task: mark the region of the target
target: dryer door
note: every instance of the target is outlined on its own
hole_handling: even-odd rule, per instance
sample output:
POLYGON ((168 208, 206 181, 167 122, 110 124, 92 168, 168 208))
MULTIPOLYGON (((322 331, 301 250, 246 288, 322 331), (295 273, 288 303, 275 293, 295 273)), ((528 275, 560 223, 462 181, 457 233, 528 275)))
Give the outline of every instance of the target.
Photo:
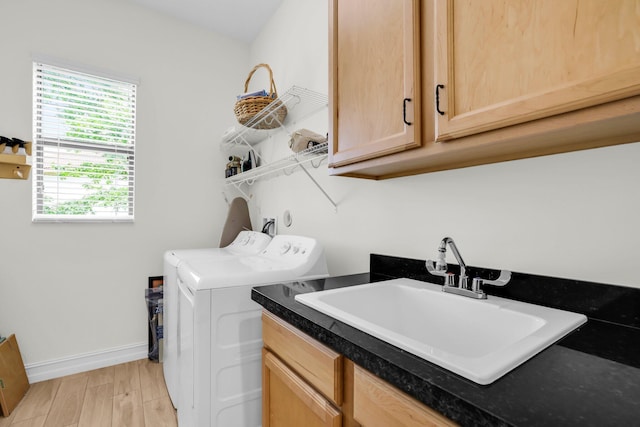
POLYGON ((178 369, 177 352, 178 344, 177 340, 178 332, 178 296, 177 273, 177 259, 169 252, 165 253, 163 273, 164 278, 163 289, 164 294, 163 299, 164 306, 163 319, 163 368, 165 381, 170 398, 174 407, 177 408, 178 403, 177 399, 178 393, 178 369))
POLYGON ((177 282, 179 291, 178 312, 179 318, 178 327, 178 421, 180 426, 193 426, 194 394, 195 396, 194 387, 195 351, 194 346, 195 296, 185 283, 177 277, 177 282))

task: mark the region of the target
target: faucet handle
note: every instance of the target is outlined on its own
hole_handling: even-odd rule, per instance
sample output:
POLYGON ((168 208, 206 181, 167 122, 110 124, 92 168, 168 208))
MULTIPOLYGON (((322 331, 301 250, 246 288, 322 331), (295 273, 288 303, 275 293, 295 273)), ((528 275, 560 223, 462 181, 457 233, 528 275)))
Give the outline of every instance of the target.
POLYGON ((482 286, 484 282, 482 278, 476 277, 472 279, 472 282, 471 291, 479 293, 480 292, 482 292, 481 288, 481 284, 482 286))
POLYGON ((505 270, 501 270, 498 278, 494 280, 490 280, 486 279, 483 280, 483 284, 495 286, 504 286, 510 281, 511 277, 511 271, 505 270))
POLYGON ((464 275, 460 275, 459 280, 458 287, 461 289, 468 289, 469 287, 468 280, 468 276, 464 275))
POLYGON ((445 286, 448 286, 455 287, 455 274, 453 273, 447 273, 447 274, 445 277, 445 286))
POLYGON ((438 276, 446 277, 447 273, 447 270, 438 269, 437 264, 437 262, 432 260, 426 260, 425 264, 428 272, 433 275, 438 276))

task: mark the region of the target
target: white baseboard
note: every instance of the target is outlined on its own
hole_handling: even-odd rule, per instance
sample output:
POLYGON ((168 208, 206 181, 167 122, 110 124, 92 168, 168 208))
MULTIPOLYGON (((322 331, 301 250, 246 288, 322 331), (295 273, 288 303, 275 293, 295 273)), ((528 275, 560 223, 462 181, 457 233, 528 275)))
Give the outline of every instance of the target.
POLYGON ((30 383, 34 383, 100 368, 136 360, 143 359, 148 357, 148 343, 141 343, 77 355, 54 360, 29 364, 24 366, 30 383))

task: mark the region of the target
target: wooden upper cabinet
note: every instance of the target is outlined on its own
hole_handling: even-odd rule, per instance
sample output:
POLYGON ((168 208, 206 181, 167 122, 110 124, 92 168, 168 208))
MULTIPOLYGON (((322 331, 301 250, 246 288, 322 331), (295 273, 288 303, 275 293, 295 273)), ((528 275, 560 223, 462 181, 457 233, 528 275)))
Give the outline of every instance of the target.
POLYGON ((329 167, 337 167, 421 146, 420 35, 420 0, 330 0, 330 95, 330 134, 329 167))
POLYGON ((444 141, 594 106, 640 94, 640 0, 538 0, 524 1, 502 0, 436 0, 436 83, 444 86, 439 88, 440 108, 444 115, 437 114, 437 140, 444 141))

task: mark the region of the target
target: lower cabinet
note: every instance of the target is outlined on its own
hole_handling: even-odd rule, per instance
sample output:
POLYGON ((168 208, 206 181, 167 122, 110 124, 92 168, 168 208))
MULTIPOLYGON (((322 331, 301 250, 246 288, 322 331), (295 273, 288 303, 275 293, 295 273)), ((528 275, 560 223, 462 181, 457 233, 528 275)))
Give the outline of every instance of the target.
POLYGON ((451 426, 458 425, 414 399, 360 367, 356 365, 354 375, 354 418, 364 427, 400 426, 411 427, 428 427, 451 426))
POLYGON ((305 334, 281 319, 265 311, 263 315, 263 402, 262 423, 264 427, 379 427, 456 426, 453 422, 363 369, 348 359, 305 334))
POLYGON ((263 426, 270 427, 304 426, 313 427, 342 427, 342 414, 325 398, 308 384, 277 357, 265 349, 263 353, 263 426))
POLYGON ((263 355, 263 427, 288 427, 298 426, 339 427, 351 424, 344 423, 342 409, 344 405, 343 392, 343 369, 344 357, 305 334, 284 321, 267 312, 263 312, 263 340, 264 344, 263 355))

